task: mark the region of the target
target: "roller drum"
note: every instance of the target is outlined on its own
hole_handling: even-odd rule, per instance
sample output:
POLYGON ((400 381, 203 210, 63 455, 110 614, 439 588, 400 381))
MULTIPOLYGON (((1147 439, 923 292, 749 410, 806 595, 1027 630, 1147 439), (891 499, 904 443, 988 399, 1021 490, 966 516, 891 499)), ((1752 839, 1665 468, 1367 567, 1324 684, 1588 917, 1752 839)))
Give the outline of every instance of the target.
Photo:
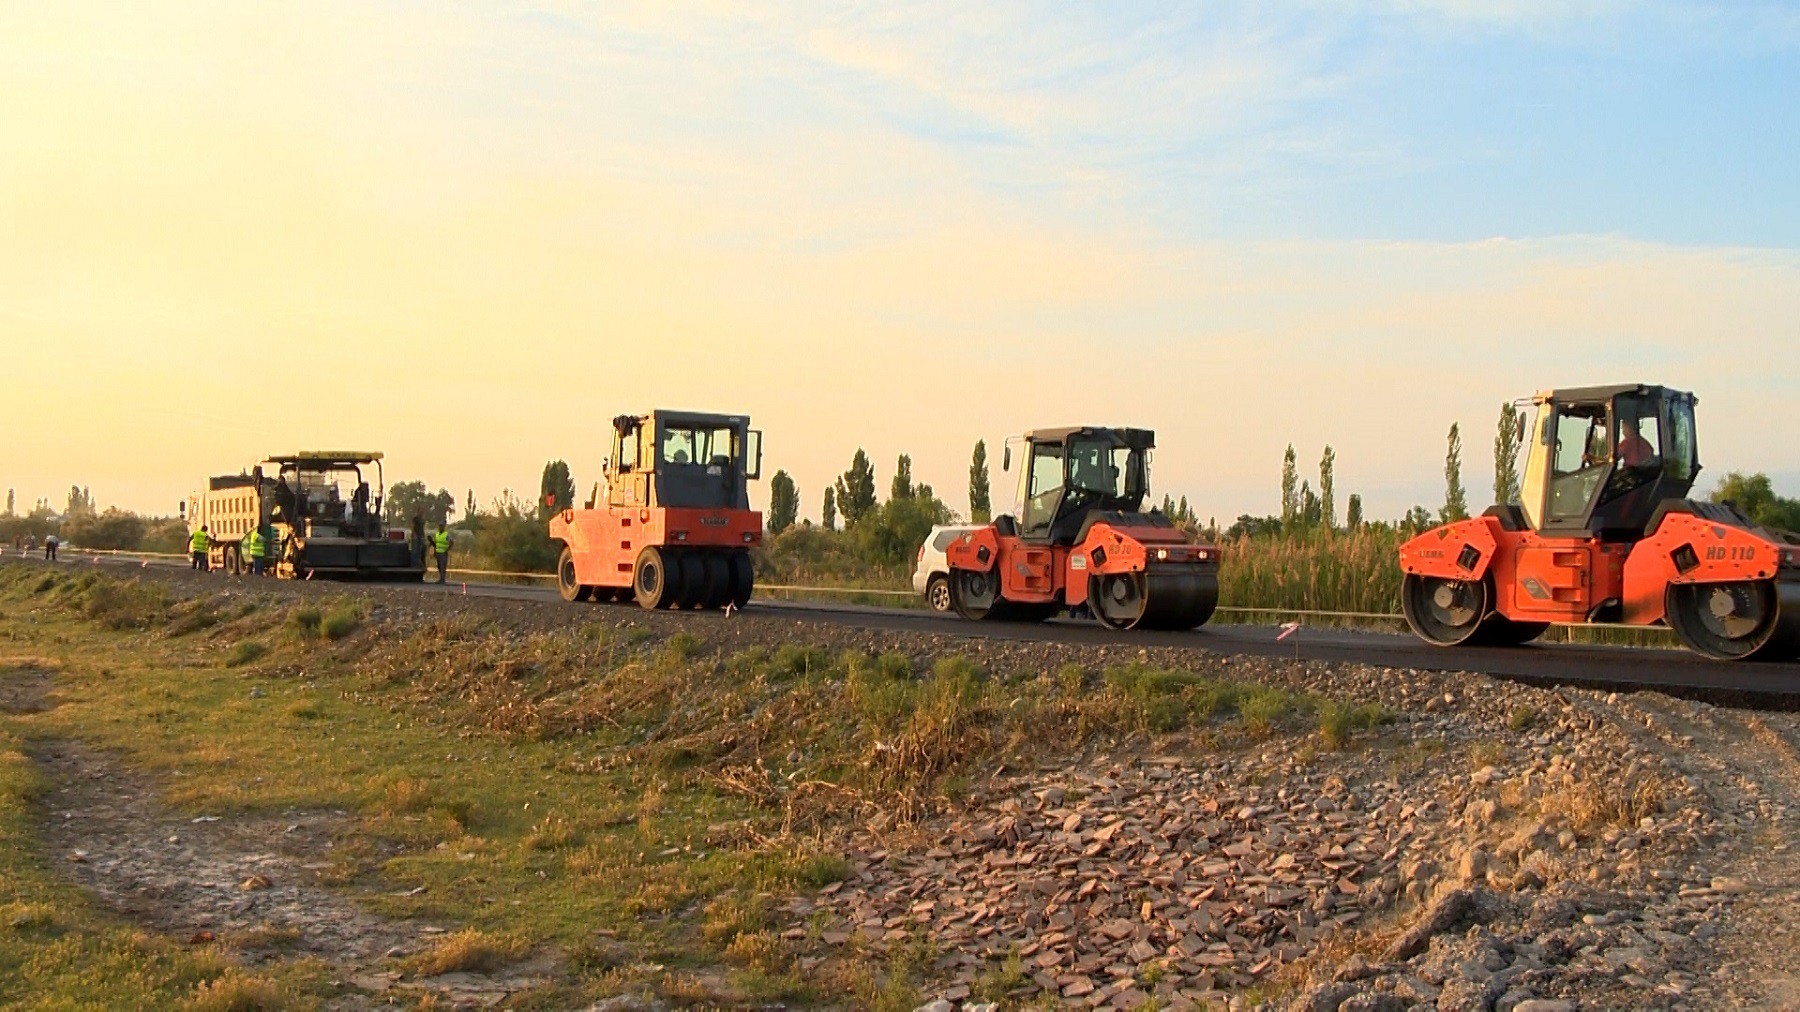
POLYGON ((1101 624, 1117 630, 1140 628, 1167 630, 1183 630, 1195 628, 1210 619, 1217 605, 1217 572, 1214 568, 1165 566, 1146 571, 1097 576, 1091 580, 1089 594, 1090 609, 1101 624))
POLYGON ((1757 654, 1756 659, 1775 661, 1792 661, 1800 658, 1800 580, 1787 580, 1776 584, 1778 610, 1777 626, 1769 640, 1757 654))
POLYGON ((1209 620, 1216 608, 1218 597, 1218 577, 1215 569, 1208 567, 1203 569, 1152 569, 1149 574, 1148 589, 1145 611, 1138 625, 1146 628, 1164 630, 1186 630, 1196 628, 1209 620))

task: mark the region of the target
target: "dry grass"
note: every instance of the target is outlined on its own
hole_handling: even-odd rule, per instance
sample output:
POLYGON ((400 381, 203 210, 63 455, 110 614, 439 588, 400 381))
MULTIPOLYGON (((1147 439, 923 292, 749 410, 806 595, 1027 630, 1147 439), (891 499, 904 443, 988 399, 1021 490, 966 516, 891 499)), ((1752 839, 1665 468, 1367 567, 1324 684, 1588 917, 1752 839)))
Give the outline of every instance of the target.
POLYGON ((301 938, 301 931, 290 925, 275 925, 266 924, 232 933, 227 936, 225 940, 231 947, 242 950, 271 949, 290 947, 301 938))
POLYGON ((565 819, 556 815, 549 815, 533 825, 525 841, 530 849, 538 851, 551 851, 564 849, 579 844, 579 835, 574 826, 565 819))
POLYGON ((430 809, 435 799, 435 793, 431 785, 421 778, 401 776, 388 782, 382 791, 382 803, 386 811, 393 813, 418 812, 430 809))
POLYGON ((294 1007, 295 1003, 285 989, 270 979, 233 968, 216 979, 200 983, 185 1006, 192 1012, 267 1012, 294 1007))
POLYGON ((408 961, 408 968, 420 976, 435 976, 455 972, 493 973, 522 957, 526 947, 514 939, 487 934, 472 928, 444 936, 429 950, 419 954, 408 961))
POLYGON ((759 894, 745 895, 738 893, 727 893, 712 900, 705 908, 702 934, 707 942, 717 947, 728 947, 742 935, 763 931, 770 923, 770 916, 765 898, 759 894))
POLYGON ((1540 813, 1547 818, 1559 818, 1579 833, 1590 834, 1611 828, 1626 829, 1635 828, 1642 818, 1662 812, 1666 796, 1666 787, 1659 777, 1644 777, 1621 789, 1605 787, 1585 780, 1552 791, 1539 800, 1540 813))

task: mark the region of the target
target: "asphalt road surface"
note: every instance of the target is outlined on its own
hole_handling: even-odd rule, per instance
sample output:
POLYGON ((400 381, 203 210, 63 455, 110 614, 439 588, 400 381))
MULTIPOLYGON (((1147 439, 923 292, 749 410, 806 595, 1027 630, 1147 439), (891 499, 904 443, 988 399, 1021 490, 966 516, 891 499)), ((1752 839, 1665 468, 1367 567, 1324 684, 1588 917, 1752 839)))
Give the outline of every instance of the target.
MULTIPOLYGON (((1409 634, 1306 628, 1280 642, 1274 626, 1212 624, 1190 632, 1143 631, 1115 632, 1088 621, 1062 619, 1041 623, 971 622, 922 610, 884 608, 832 603, 753 600, 745 612, 790 617, 796 621, 941 635, 1084 644, 1120 643, 1205 650, 1215 653, 1358 663, 1391 668, 1474 673, 1544 684, 1566 684, 1600 688, 1661 690, 1720 702, 1800 710, 1800 663, 1736 663, 1713 661, 1682 650, 1570 644, 1540 644, 1517 647, 1441 648, 1423 643, 1409 634)), ((402 593, 441 593, 543 602, 546 608, 637 608, 635 604, 574 604, 563 602, 552 588, 468 582, 387 585, 402 593)), ((141 568, 137 558, 102 558, 103 566, 141 568)))

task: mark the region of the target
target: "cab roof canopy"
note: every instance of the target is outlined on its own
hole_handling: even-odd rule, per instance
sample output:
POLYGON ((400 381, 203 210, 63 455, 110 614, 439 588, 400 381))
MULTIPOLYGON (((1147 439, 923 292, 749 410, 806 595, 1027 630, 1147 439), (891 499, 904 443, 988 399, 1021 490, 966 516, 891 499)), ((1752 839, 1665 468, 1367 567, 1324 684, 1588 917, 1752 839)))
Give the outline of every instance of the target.
POLYGON ((383 459, 383 454, 379 452, 355 451, 304 451, 289 455, 274 455, 268 458, 271 463, 321 466, 342 465, 358 465, 376 462, 383 459))
POLYGON ((1130 428, 1113 428, 1102 426, 1068 426, 1029 430, 1024 435, 1026 441, 1033 443, 1061 444, 1076 436, 1098 439, 1108 437, 1121 445, 1141 449, 1150 449, 1154 447, 1154 432, 1150 430, 1130 428))
POLYGON ((748 416, 664 409, 658 409, 651 413, 653 417, 665 424, 716 426, 720 427, 746 425, 748 421, 748 416))
POLYGON ((743 427, 749 424, 749 416, 665 409, 654 409, 648 414, 639 416, 621 415, 614 419, 614 425, 622 431, 633 425, 648 422, 659 422, 664 425, 710 427, 743 427))
POLYGON ((1533 398, 1538 403, 1554 402, 1587 403, 1609 401, 1620 394, 1634 394, 1647 397, 1670 396, 1679 399, 1695 400, 1691 393, 1653 384, 1630 383, 1584 387, 1563 388, 1539 391, 1533 398))

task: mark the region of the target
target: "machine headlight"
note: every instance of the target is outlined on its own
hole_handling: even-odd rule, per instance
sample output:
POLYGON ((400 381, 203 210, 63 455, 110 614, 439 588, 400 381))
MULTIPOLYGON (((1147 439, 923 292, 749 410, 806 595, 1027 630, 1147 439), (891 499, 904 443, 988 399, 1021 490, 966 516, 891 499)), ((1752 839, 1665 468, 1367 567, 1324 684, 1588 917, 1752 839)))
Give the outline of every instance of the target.
POLYGON ((673 534, 673 540, 680 542, 685 542, 688 538, 688 531, 674 531, 673 534))
POLYGON ((1800 549, 1790 549, 1784 550, 1781 554, 1781 566, 1784 568, 1800 568, 1800 549))
POLYGON ((1170 554, 1168 549, 1164 548, 1159 548, 1156 552, 1156 559, 1159 561, 1167 561, 1170 554))

